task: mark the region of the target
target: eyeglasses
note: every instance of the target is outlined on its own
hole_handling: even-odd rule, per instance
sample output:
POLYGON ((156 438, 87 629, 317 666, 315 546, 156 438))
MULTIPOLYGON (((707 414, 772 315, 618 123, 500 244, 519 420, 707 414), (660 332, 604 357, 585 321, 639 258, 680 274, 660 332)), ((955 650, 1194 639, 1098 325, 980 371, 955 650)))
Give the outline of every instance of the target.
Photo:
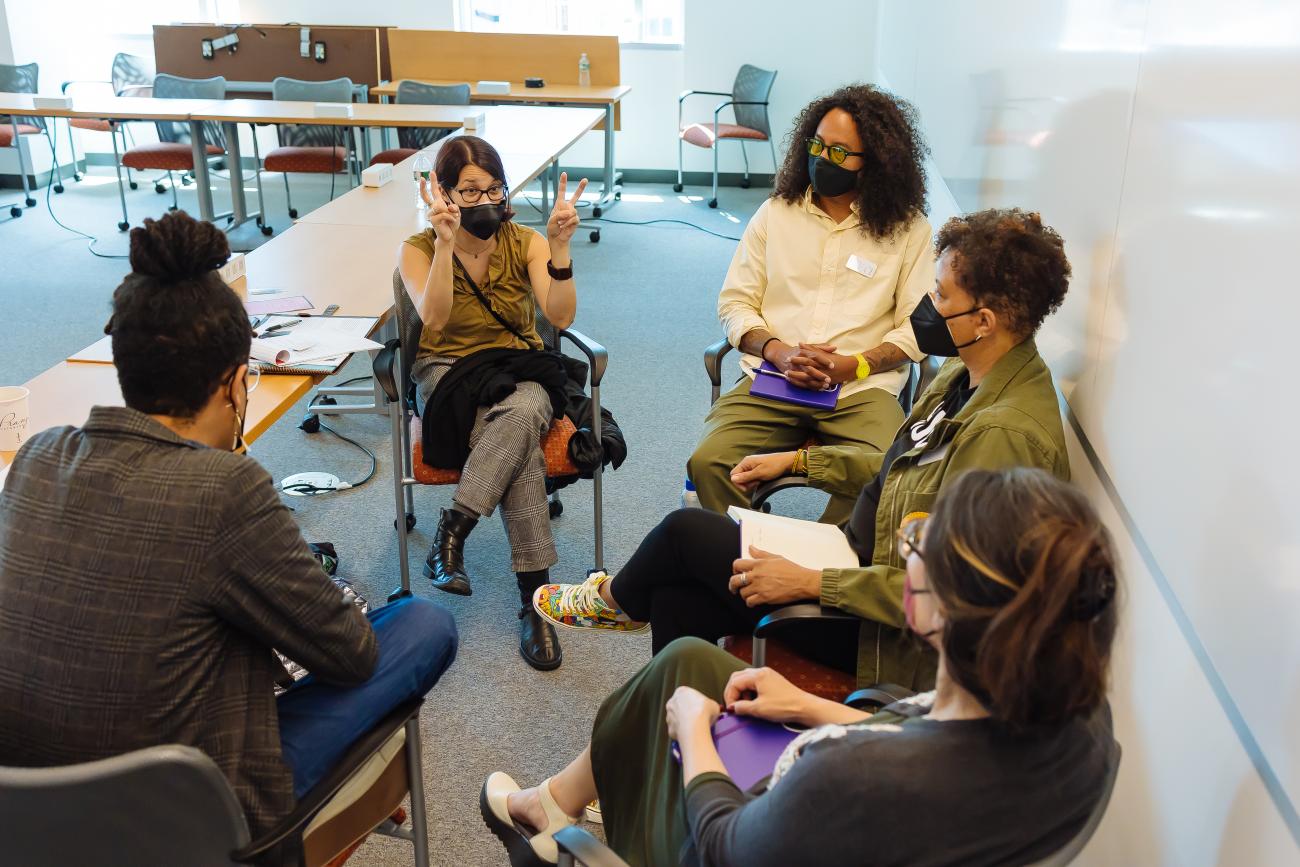
POLYGON ((867 152, 858 152, 850 151, 839 145, 828 145, 817 136, 806 139, 807 154, 818 158, 824 151, 832 163, 836 165, 842 165, 848 157, 853 156, 865 157, 867 152))
POLYGON ((250 365, 247 369, 245 378, 246 388, 246 393, 251 395, 256 389, 260 383, 261 375, 261 369, 250 365))
POLYGON ((466 204, 476 204, 485 193, 490 203, 501 203, 505 198, 509 189, 504 184, 494 184, 486 190, 482 190, 472 187, 462 188, 454 190, 466 204))
POLYGON ((898 552, 903 561, 907 561, 913 553, 923 560, 921 547, 926 518, 917 518, 901 526, 896 532, 898 552))

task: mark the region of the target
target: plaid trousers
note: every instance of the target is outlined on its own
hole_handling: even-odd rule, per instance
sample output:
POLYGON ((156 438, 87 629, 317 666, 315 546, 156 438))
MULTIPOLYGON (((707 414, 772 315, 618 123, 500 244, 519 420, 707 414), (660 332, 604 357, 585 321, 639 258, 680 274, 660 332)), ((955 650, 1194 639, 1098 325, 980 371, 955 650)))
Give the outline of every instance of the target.
MULTIPOLYGON (((546 469, 540 442, 552 422, 550 400, 545 390, 536 382, 520 382, 515 391, 497 404, 479 408, 470 439, 471 451, 453 498, 458 504, 482 516, 490 516, 498 504, 511 549, 512 569, 517 572, 534 571, 548 568, 559 561, 552 535, 545 481, 546 469)), ((418 359, 412 369, 422 410, 453 359, 427 357, 418 359)))

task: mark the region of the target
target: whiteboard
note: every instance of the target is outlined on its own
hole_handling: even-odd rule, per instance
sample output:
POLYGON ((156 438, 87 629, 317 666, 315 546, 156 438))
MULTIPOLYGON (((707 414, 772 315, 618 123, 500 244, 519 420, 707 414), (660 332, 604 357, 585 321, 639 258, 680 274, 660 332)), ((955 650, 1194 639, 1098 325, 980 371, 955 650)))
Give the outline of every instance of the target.
POLYGON ((1300 420, 1289 355, 1300 327, 1300 3, 1196 0, 986 0, 977 4, 948 0, 882 2, 878 54, 883 83, 916 104, 939 172, 961 210, 1015 205, 1039 211, 1065 238, 1074 273, 1066 305, 1045 327, 1039 343, 1073 412, 1254 738, 1292 803, 1300 802, 1300 464, 1300 420))

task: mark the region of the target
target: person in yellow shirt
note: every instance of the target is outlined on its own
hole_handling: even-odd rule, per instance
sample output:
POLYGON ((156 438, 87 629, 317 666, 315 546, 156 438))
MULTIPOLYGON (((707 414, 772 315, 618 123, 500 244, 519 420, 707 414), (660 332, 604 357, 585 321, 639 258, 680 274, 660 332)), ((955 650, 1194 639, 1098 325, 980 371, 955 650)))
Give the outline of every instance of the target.
MULTIPOLYGON (((771 197, 760 206, 746 229, 725 278, 718 305, 719 317, 730 343, 742 351, 743 380, 717 401, 706 418, 703 436, 688 463, 688 474, 704 507, 718 512, 749 499, 730 479, 731 470, 747 455, 797 449, 813 436, 825 445, 859 445, 878 452, 887 448, 904 417, 896 397, 907 380, 906 363, 923 358, 907 318, 934 281, 931 227, 925 218, 926 192, 923 162, 926 149, 911 105, 869 85, 852 85, 811 102, 796 119, 789 150, 771 197), (813 389, 841 385, 838 401, 833 409, 814 409, 749 394, 755 370, 765 360, 795 384, 813 389)), ((854 498, 835 495, 821 520, 840 523, 851 513, 854 498)))

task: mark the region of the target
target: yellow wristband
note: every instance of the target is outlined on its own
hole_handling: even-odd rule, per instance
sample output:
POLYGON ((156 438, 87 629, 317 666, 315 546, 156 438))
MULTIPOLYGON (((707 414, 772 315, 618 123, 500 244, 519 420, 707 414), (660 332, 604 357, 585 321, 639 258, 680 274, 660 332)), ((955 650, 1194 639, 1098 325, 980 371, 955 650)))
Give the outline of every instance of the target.
POLYGON ((857 360, 856 379, 861 380, 866 378, 870 375, 871 367, 862 353, 858 353, 853 356, 857 360))

